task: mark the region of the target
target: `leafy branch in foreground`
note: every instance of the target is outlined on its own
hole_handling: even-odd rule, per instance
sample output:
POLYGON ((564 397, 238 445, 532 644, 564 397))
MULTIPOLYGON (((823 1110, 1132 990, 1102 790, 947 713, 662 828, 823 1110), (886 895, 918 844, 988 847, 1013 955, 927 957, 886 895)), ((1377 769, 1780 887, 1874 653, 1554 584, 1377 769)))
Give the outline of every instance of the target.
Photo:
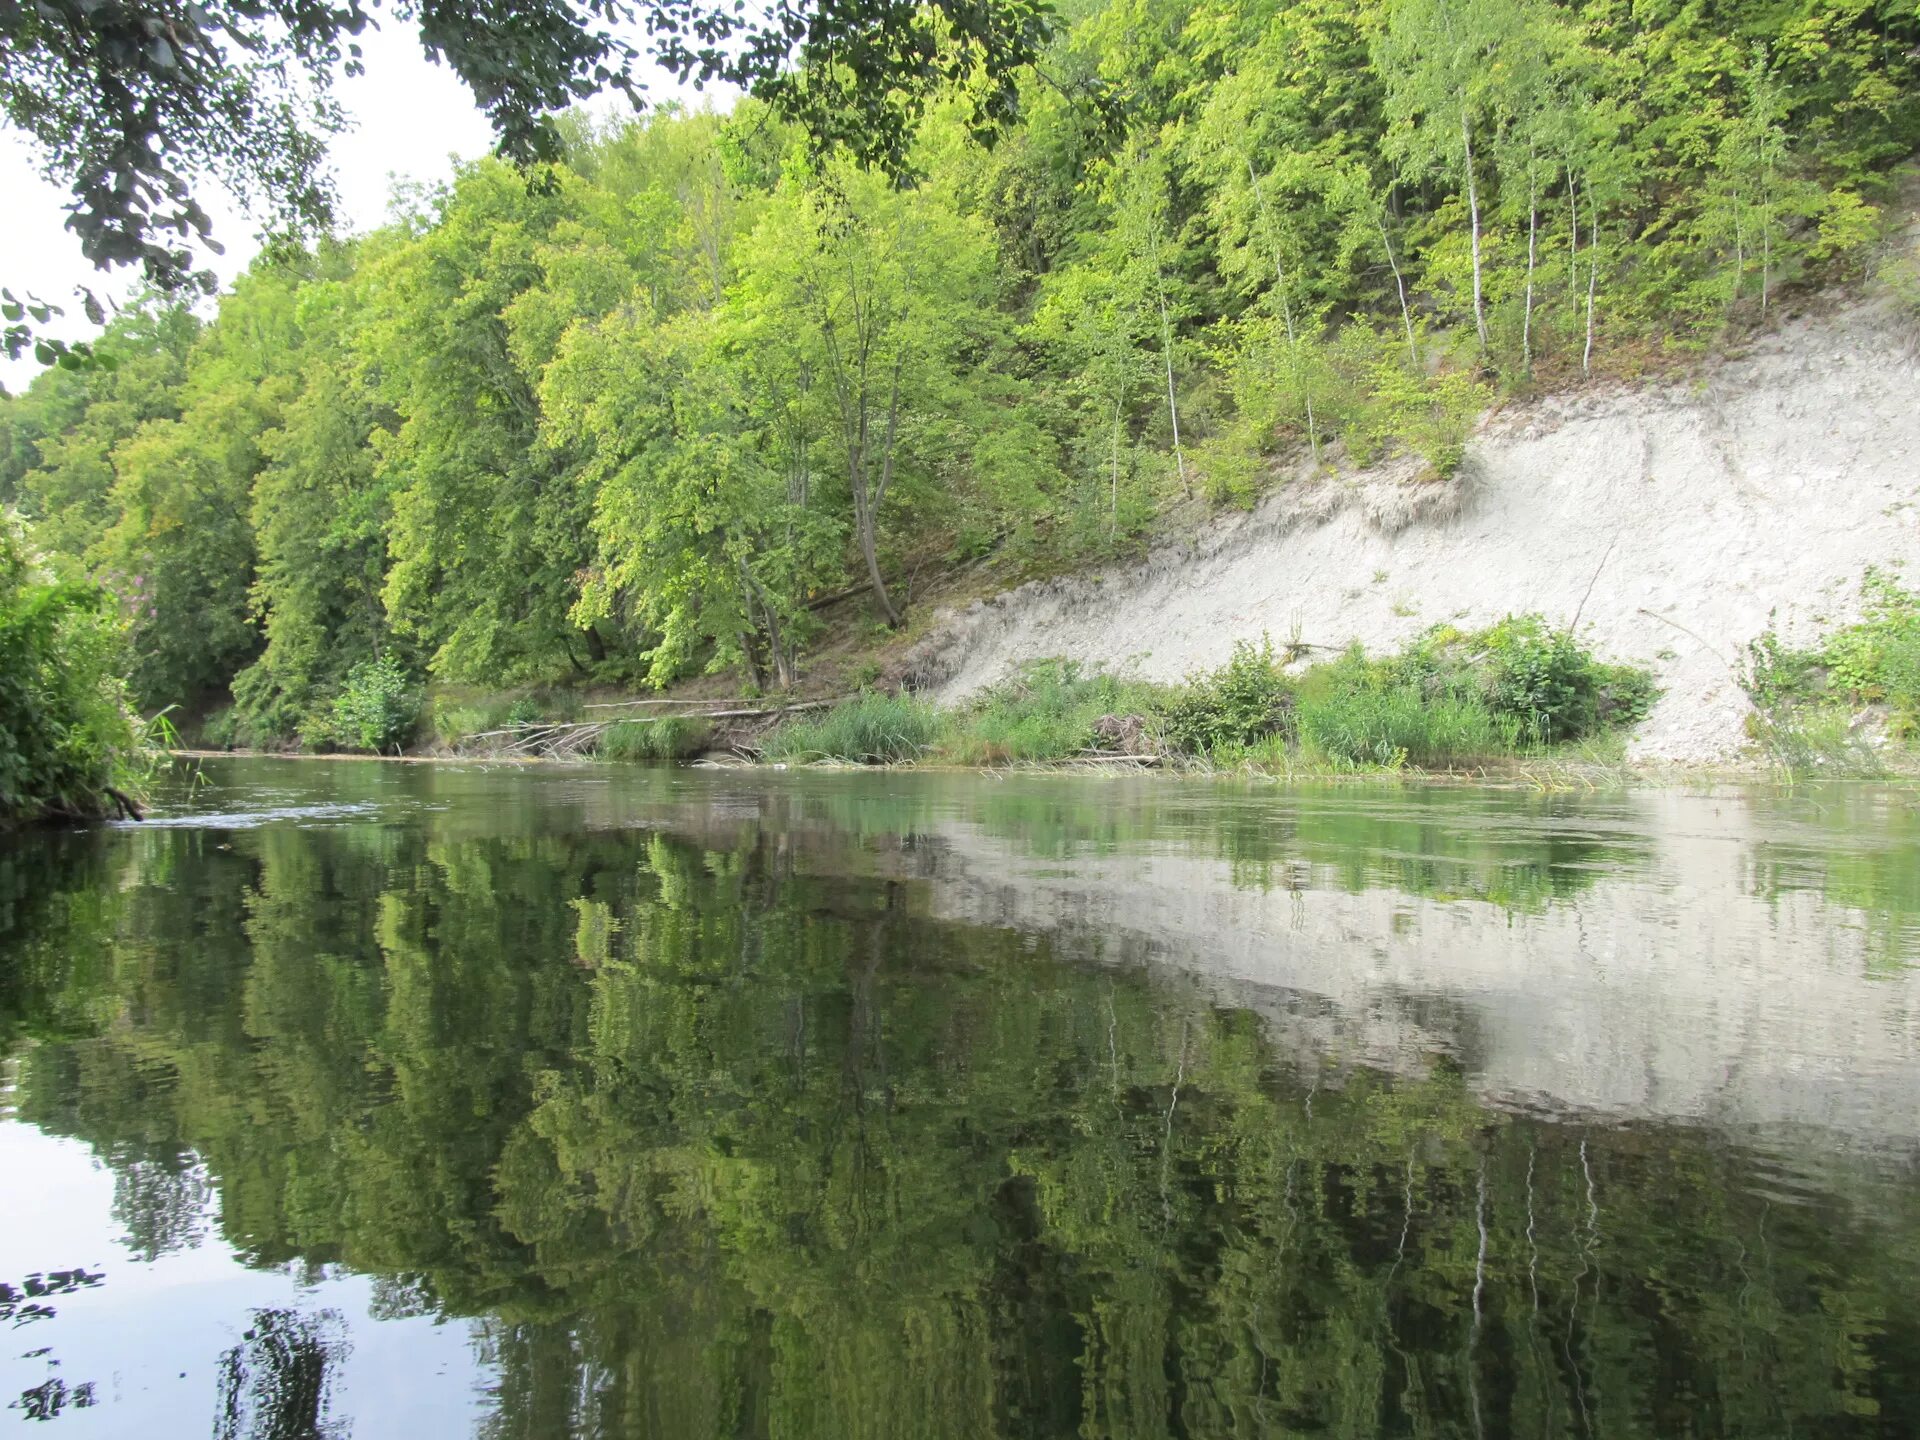
POLYGON ((9 512, 0 512, 0 824, 49 818, 90 818, 115 812, 134 816, 145 732, 130 705, 121 672, 123 628, 112 596, 95 583, 53 579, 30 547, 23 525, 9 512))

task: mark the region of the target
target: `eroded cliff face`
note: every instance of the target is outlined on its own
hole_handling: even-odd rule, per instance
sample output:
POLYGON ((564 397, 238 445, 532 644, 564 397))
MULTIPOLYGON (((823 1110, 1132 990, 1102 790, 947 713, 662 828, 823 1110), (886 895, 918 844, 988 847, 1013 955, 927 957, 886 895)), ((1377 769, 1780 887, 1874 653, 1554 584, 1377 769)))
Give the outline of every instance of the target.
POLYGON ((1770 625, 1801 639, 1853 614, 1867 565, 1920 565, 1920 368, 1910 326, 1877 300, 1795 320, 1690 379, 1531 402, 1488 419, 1453 481, 1421 484, 1404 465, 1318 479, 1295 478, 1249 514, 1224 519, 1138 563, 1083 577, 1035 583, 941 616, 914 659, 919 680, 941 700, 959 700, 1034 657, 1064 656, 1165 681, 1224 660, 1237 638, 1299 639, 1325 653, 1358 641, 1374 650, 1391 648, 1438 621, 1475 626, 1528 610, 1578 627, 1601 656, 1651 665, 1666 693, 1632 744, 1634 758, 1662 763, 1728 760, 1743 746, 1746 700, 1733 671, 1748 642, 1770 625))

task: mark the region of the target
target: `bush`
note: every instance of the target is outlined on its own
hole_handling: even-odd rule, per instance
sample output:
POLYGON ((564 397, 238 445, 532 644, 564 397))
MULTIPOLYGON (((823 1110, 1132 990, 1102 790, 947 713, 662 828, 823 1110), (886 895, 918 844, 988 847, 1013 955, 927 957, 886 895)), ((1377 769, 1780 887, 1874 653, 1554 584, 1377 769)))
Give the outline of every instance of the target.
POLYGON ((398 753, 411 736, 419 720, 420 698, 404 670, 391 655, 354 665, 339 696, 333 702, 329 730, 334 743, 378 754, 398 753))
POLYGON ((1853 704, 1885 703, 1890 711, 1890 728, 1897 736, 1920 734, 1920 596, 1902 587, 1885 571, 1869 567, 1863 580, 1864 618, 1832 635, 1821 652, 1833 686, 1853 704))
POLYGON ((1496 712, 1519 718, 1543 744, 1584 737, 1614 725, 1643 719, 1654 697, 1651 679, 1642 671, 1600 664, 1565 630, 1551 630, 1539 615, 1508 618, 1476 637, 1489 653, 1488 700, 1496 712))
POLYGON ((1275 735, 1291 734, 1295 687, 1282 672, 1269 638, 1264 637, 1258 647, 1246 641, 1237 642, 1227 663, 1215 671, 1192 674, 1181 691, 1166 705, 1162 729, 1168 745, 1183 753, 1202 756, 1225 748, 1249 746, 1275 735))
POLYGON ((941 735, 943 720, 934 706, 917 698, 867 692, 818 716, 791 719, 769 735, 762 752, 769 759, 799 763, 822 760, 836 760, 858 763, 894 763, 918 758, 933 747, 941 735))
POLYGON ((946 758, 973 765, 1067 759, 1095 745, 1094 724, 1103 716, 1147 712, 1153 708, 1158 697, 1150 687, 1101 672, 1086 673, 1074 662, 1047 659, 1024 667, 1017 675, 985 692, 955 718, 955 726, 944 746, 946 758))
POLYGON ((1524 737, 1521 721, 1510 715, 1496 715, 1484 702, 1473 696, 1451 695, 1429 698, 1408 685, 1383 687, 1331 687, 1301 696, 1298 725, 1303 743, 1320 756, 1343 764, 1378 765, 1396 769, 1404 763, 1433 767, 1510 755, 1520 748, 1524 737))
POLYGON ((116 793, 135 789, 143 750, 143 730, 131 708, 121 671, 124 632, 112 597, 96 583, 55 581, 43 570, 17 519, 0 513, 0 822, 56 817, 97 817, 122 805, 116 793))
POLYGON ((622 721, 612 726, 600 739, 597 751, 603 758, 632 761, 671 761, 689 758, 705 749, 711 739, 712 729, 709 722, 698 717, 670 716, 648 721, 622 721))
POLYGON ((457 705, 436 699, 431 706, 431 725, 436 738, 444 745, 453 748, 469 737, 496 727, 495 718, 486 708, 472 705, 457 705))
POLYGON ((1888 735, 1909 741, 1920 735, 1920 598, 1879 569, 1869 568, 1863 581, 1864 611, 1861 620, 1835 631, 1817 648, 1788 647, 1771 628, 1748 644, 1741 680, 1755 711, 1748 729, 1773 757, 1788 768, 1858 768, 1857 744, 1840 712, 1878 703, 1886 707, 1888 735), (1831 743, 1836 726, 1848 736, 1844 747, 1831 743))

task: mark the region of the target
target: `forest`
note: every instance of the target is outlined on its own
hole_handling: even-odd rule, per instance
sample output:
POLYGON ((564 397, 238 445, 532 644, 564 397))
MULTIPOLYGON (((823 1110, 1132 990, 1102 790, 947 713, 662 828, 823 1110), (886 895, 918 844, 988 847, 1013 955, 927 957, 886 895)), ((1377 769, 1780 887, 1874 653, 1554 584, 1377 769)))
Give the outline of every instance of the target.
POLYGON ((388 226, 365 236, 271 247, 206 315, 158 293, 112 319, 90 365, 51 368, 0 406, 0 502, 19 517, 0 577, 0 643, 20 647, 48 597, 120 640, 125 689, 103 660, 91 698, 115 727, 171 706, 239 744, 337 744, 336 702, 348 683, 651 685, 726 670, 767 691, 800 684, 825 620, 817 601, 859 587, 878 634, 905 626, 932 576, 988 556, 1011 575, 1058 572, 1135 548, 1171 508, 1247 504, 1293 465, 1356 465, 1399 452, 1438 476, 1457 466, 1470 425, 1498 397, 1645 373, 1755 326, 1872 267, 1920 128, 1920 17, 1893 0, 1652 0, 1115 1, 1067 6, 1011 120, 983 139, 962 81, 927 109, 898 165, 866 167, 752 98, 724 113, 663 108, 631 122, 564 118, 561 161, 531 172, 485 158, 444 187, 402 190, 388 226))

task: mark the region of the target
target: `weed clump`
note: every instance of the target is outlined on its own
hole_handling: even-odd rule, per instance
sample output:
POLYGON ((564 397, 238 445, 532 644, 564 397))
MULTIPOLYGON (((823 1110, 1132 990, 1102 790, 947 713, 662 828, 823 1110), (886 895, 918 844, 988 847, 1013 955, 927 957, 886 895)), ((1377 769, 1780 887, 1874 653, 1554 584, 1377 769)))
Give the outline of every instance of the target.
POLYGON ((968 765, 1067 760, 1097 746, 1096 725, 1103 717, 1149 713, 1159 704, 1159 692, 1153 687, 1100 671, 1088 672, 1072 661, 1048 660, 1031 663, 1009 679, 989 689, 957 714, 942 746, 941 758, 968 765))
POLYGON ((697 716, 669 716, 649 721, 624 721, 614 724, 598 741, 598 753, 604 758, 627 761, 675 761, 690 758, 707 748, 712 736, 712 723, 697 716))
POLYGON ((1277 736, 1292 737, 1296 690, 1276 659, 1270 639, 1263 637, 1258 647, 1244 640, 1236 643, 1227 663, 1214 671, 1193 673, 1167 703, 1162 734, 1170 747, 1179 753, 1200 756, 1249 747, 1277 736))
POLYGON ((943 717, 933 704, 910 697, 867 692, 819 715, 796 718, 776 729, 767 739, 762 752, 766 759, 792 763, 835 761, 862 764, 900 763, 920 758, 935 745, 944 727, 943 717))
POLYGON ((1789 647, 1772 627, 1748 644, 1740 679, 1754 710, 1748 720, 1748 733, 1777 763, 1790 772, 1875 769, 1879 763, 1862 737, 1873 729, 1862 723, 1876 716, 1887 739, 1896 743, 1920 741, 1920 596, 1885 571, 1870 567, 1862 580, 1862 616, 1813 647, 1789 647))

